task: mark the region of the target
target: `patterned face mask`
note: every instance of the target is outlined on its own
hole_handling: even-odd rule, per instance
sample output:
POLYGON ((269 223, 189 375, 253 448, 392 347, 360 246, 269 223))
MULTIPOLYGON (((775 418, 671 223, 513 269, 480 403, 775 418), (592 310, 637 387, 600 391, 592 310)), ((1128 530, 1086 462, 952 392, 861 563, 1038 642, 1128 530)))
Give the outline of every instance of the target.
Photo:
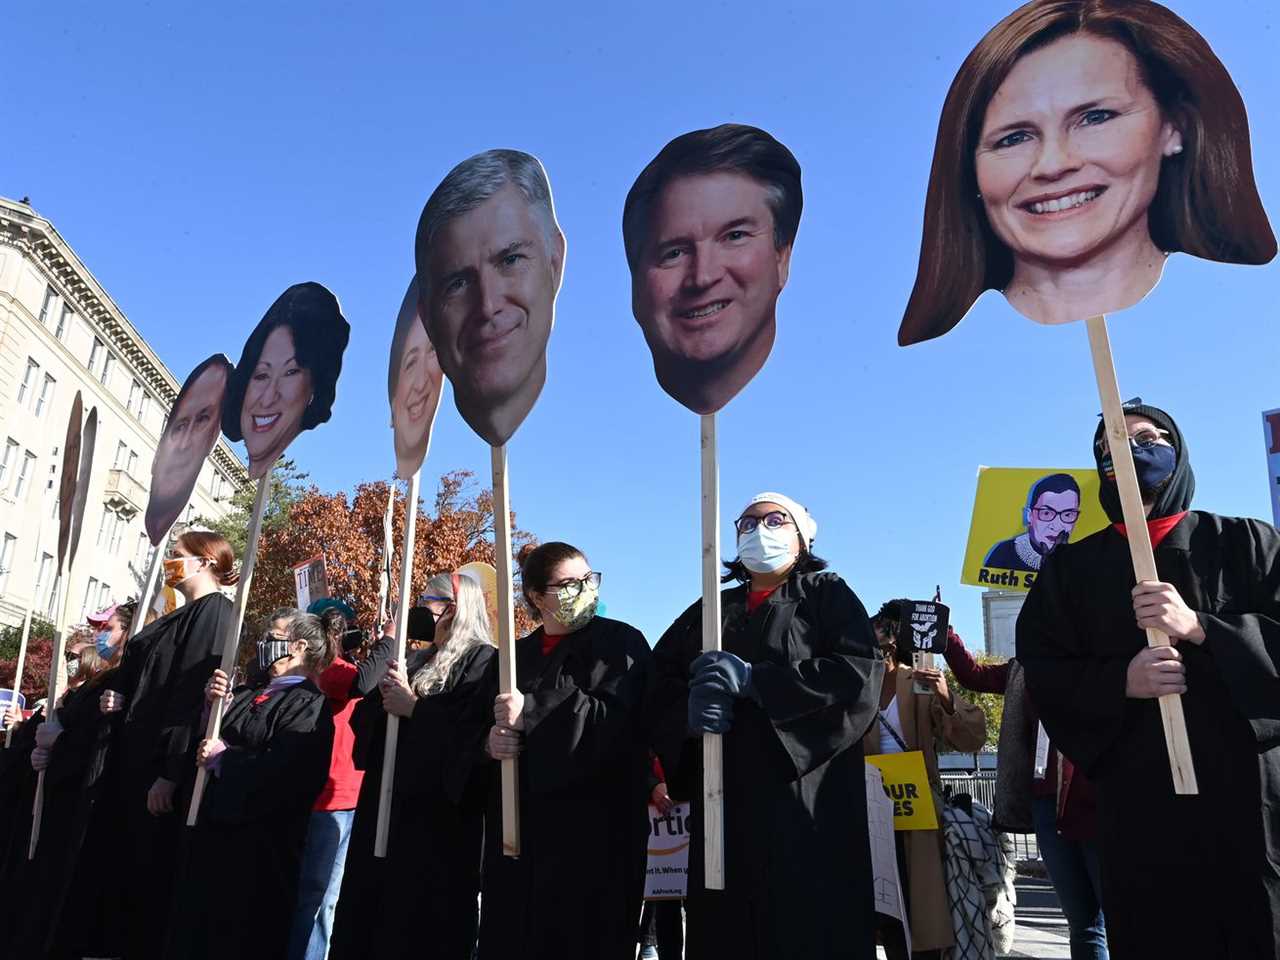
POLYGON ((268 671, 276 661, 290 656, 290 644, 288 640, 274 638, 269 640, 260 640, 257 645, 258 665, 263 672, 268 671))
POLYGON ((572 595, 569 587, 563 587, 557 591, 558 607, 555 619, 569 631, 574 631, 586 625, 596 616, 599 600, 599 587, 589 583, 583 585, 579 593, 572 595))

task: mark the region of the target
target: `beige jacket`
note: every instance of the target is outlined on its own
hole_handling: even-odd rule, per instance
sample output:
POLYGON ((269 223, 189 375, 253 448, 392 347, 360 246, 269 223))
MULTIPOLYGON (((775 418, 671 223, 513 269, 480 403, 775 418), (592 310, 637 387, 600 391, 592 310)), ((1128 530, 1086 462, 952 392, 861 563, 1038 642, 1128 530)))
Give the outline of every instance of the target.
MULTIPOLYGON (((948 715, 936 695, 918 695, 911 692, 912 669, 901 666, 894 675, 902 736, 909 750, 921 750, 934 794, 935 807, 941 810, 942 798, 937 762, 937 743, 956 751, 973 752, 982 748, 986 738, 986 718, 979 707, 952 693, 955 711, 948 715)), ((915 951, 942 949, 954 945, 954 936, 943 871, 943 843, 941 830, 928 831, 904 831, 904 839, 909 880, 907 894, 912 946, 915 951)), ((877 719, 864 737, 864 752, 868 755, 880 753, 880 723, 877 719)))

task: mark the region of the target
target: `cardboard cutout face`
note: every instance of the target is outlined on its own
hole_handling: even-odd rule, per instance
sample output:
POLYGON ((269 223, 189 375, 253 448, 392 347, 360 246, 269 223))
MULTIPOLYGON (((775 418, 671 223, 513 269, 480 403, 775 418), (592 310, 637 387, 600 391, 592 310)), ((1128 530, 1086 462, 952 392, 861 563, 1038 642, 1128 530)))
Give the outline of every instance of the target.
POLYGON ((1064 323, 1125 309, 1141 300, 1160 279, 1168 253, 1180 251, 1216 261, 1259 264, 1273 259, 1277 245, 1253 181, 1245 106, 1227 71, 1202 37, 1171 11, 1149 0, 1101 4, 1077 0, 1034 0, 1009 15, 983 38, 958 71, 943 109, 926 203, 924 235, 916 284, 898 335, 903 345, 939 336, 956 324, 985 289, 998 289, 1021 314, 1040 323, 1064 323))
POLYGON ((59 524, 58 557, 59 570, 63 567, 71 537, 73 510, 80 463, 83 426, 83 400, 78 390, 74 398, 65 436, 59 486, 59 524))
POLYGON ((145 528, 151 544, 159 545, 188 502, 204 464, 216 443, 221 430, 223 405, 233 369, 229 359, 217 353, 199 364, 182 385, 159 442, 152 466, 150 495, 145 516, 145 528))
POLYGON ((443 373, 419 311, 419 294, 416 276, 410 283, 399 311, 392 340, 388 376, 388 395, 391 411, 397 476, 407 479, 420 469, 429 448, 431 432, 439 404, 443 383, 443 373))
POLYGON ((632 308, 653 356, 655 372, 662 390, 691 410, 702 415, 719 410, 751 380, 768 359, 775 337, 777 300, 788 278, 791 254, 802 205, 800 167, 789 150, 764 131, 752 127, 730 124, 689 133, 672 140, 640 174, 627 197, 623 222, 624 243, 632 278, 632 308))
POLYGON ((249 477, 256 480, 266 475, 294 438, 301 432, 329 420, 343 357, 351 332, 335 295, 318 283, 306 282, 289 287, 272 305, 247 340, 240 359, 233 372, 223 410, 222 429, 230 441, 244 440, 249 462, 249 477))
POLYGON ((76 482, 75 495, 71 510, 70 540, 66 560, 68 569, 70 569, 76 555, 82 531, 84 515, 88 500, 98 421, 97 406, 91 408, 86 418, 80 441, 79 468, 76 482))
POLYGON ((454 168, 431 194, 420 217, 415 247, 421 313, 442 370, 452 383, 457 409, 469 426, 492 446, 504 445, 523 421, 540 395, 546 374, 546 347, 554 321, 555 299, 562 281, 566 244, 556 220, 549 183, 541 164, 532 155, 510 150, 494 150, 471 157, 454 168))

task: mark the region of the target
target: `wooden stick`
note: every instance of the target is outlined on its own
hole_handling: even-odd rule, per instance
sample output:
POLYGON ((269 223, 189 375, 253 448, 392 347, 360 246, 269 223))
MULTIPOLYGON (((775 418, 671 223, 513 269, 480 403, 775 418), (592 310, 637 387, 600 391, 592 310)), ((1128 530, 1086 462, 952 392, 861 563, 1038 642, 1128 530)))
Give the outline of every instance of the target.
MULTIPOLYGON (((34 609, 38 598, 33 595, 24 619, 15 671, 12 698, 11 702, 15 703, 20 693, 34 609)), ((47 483, 41 497, 39 518, 37 522, 35 545, 35 556, 37 565, 39 564, 42 536, 43 521, 46 515, 50 491, 56 484, 56 474, 52 474, 53 479, 47 483)), ((11 724, 5 731, 5 749, 10 748, 14 730, 11 724)), ((55 571, 55 578, 51 590, 60 584, 55 571)))
MULTIPOLYGON (((719 569, 720 529, 716 424, 715 413, 700 417, 701 463, 702 595, 702 634, 704 651, 719 651, 721 647, 721 614, 719 569)), ((704 865, 706 890, 724 890, 723 811, 723 740, 720 734, 703 733, 704 865)))
MULTIPOLYGON (((402 548, 397 621, 394 641, 395 649, 394 659, 402 665, 405 659, 406 639, 409 610, 412 605, 412 575, 417 507, 419 495, 420 469, 412 475, 409 481, 405 507, 406 512, 402 548)), ((384 747, 384 755, 379 794, 379 802, 374 853, 377 858, 386 858, 398 741, 399 717, 388 713, 384 747)))
MULTIPOLYGON (((503 694, 511 694, 516 688, 516 670, 514 612, 512 589, 512 555, 508 477, 506 446, 492 446, 493 505, 495 543, 494 547, 497 582, 499 671, 499 691, 503 694)), ((517 759, 501 760, 502 847, 505 856, 516 857, 520 856, 519 787, 517 759)))
MULTIPOLYGON (((272 474, 270 470, 259 480, 247 534, 245 554, 243 560, 232 614, 223 641, 220 669, 230 678, 235 667, 242 627, 257 554, 261 528, 269 496, 272 474)), ((199 810, 208 776, 206 767, 198 766, 195 783, 186 822, 189 828, 197 824, 199 810)), ((205 739, 212 740, 219 738, 225 700, 220 699, 211 706, 205 739)))
POLYGON ((152 604, 152 594, 155 588, 159 570, 162 566, 164 554, 170 531, 166 531, 159 544, 153 544, 152 556, 149 563, 144 583, 128 630, 128 639, 132 640, 141 630, 145 625, 147 612, 152 604))
MULTIPOLYGON (((64 587, 55 628, 45 710, 45 722, 53 722, 59 687, 64 678, 65 667, 62 663, 65 647, 72 569, 68 563, 65 573, 64 587)), ((28 859, 34 860, 41 830, 44 795, 45 770, 40 770, 38 776, 32 814, 33 818, 29 842, 28 859)), ((59 579, 64 571, 59 568, 59 579)))
MULTIPOLYGON (((1091 351, 1103 414, 1135 575, 1138 582, 1159 580, 1136 473, 1104 315, 1086 320, 1091 351)), ((1176 794, 1195 795, 1198 790, 1180 695, 1171 694, 1159 697, 1159 706, 1176 794)), ((1148 628, 1145 633, 1150 647, 1169 646, 1169 638, 1158 629, 1148 628)))
POLYGON ((389 483, 387 504, 384 514, 383 530, 384 534, 384 546, 380 562, 381 566, 379 581, 379 604, 375 630, 381 630, 386 617, 391 575, 390 557, 394 548, 393 531, 393 522, 394 502, 396 485, 394 479, 389 483))

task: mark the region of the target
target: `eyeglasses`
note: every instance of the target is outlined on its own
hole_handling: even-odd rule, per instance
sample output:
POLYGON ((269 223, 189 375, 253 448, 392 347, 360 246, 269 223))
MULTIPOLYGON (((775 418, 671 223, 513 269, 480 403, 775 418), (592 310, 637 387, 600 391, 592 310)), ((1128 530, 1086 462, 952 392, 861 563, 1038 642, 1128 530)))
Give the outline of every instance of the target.
POLYGON ((735 527, 739 535, 745 535, 754 532, 761 523, 768 529, 778 529, 793 523, 792 519, 786 514, 780 511, 772 511, 761 516, 742 516, 735 521, 735 527))
POLYGON ((567 591, 570 597, 577 597, 587 585, 597 588, 601 585, 602 576, 601 572, 591 572, 583 577, 567 579, 558 583, 549 584, 546 593, 556 593, 562 590, 567 591))
POLYGON ((1047 523, 1060 518, 1065 524, 1073 524, 1079 519, 1080 509, 1067 509, 1059 511, 1047 506, 1034 507, 1032 512, 1039 521, 1047 523))
MULTIPOLYGON (((1173 446, 1166 438, 1170 435, 1167 430, 1144 428, 1129 437, 1130 446, 1134 449, 1145 449, 1157 445, 1173 446)), ((1108 438, 1104 435, 1094 447, 1100 456, 1110 454, 1108 438)))

